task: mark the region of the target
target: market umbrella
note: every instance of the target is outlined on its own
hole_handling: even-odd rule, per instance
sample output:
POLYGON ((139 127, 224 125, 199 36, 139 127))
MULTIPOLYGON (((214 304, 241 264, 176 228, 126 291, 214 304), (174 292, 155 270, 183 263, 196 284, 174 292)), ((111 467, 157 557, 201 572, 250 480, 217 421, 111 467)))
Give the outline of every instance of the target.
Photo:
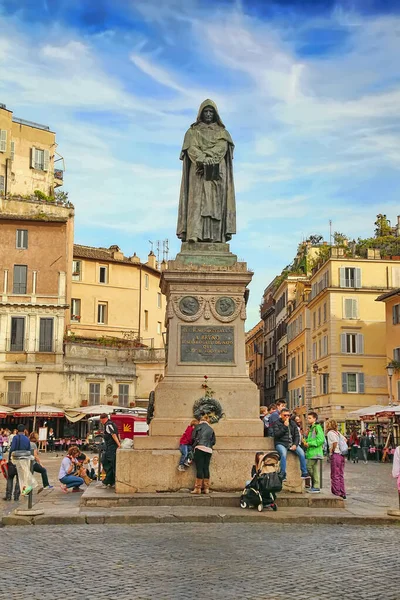
POLYGON ((389 408, 388 406, 378 405, 370 405, 372 406, 362 408, 355 411, 350 412, 347 417, 351 417, 358 418, 365 416, 373 416, 380 412, 382 412, 388 409, 389 408))
POLYGON ((12 413, 12 409, 11 409, 8 407, 1 405, 0 406, 0 418, 5 418, 8 414, 12 413))
MULTIPOLYGON (((37 405, 36 410, 36 416, 41 417, 63 417, 65 413, 61 407, 57 407, 48 405, 37 405)), ((33 417, 35 413, 35 405, 29 405, 31 406, 23 407, 18 409, 13 412, 14 417, 33 417)))

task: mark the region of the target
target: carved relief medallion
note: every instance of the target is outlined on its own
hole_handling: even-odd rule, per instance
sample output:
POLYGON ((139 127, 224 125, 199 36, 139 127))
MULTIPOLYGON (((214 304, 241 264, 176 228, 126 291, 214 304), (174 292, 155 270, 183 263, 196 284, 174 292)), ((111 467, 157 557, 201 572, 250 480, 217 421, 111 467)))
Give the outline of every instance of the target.
POLYGON ((228 297, 222 297, 217 300, 216 305, 216 310, 219 315, 223 317, 228 317, 232 315, 235 311, 236 307, 236 303, 232 298, 228 297))
POLYGON ((196 297, 190 296, 185 296, 180 300, 179 305, 179 309, 182 314, 188 316, 192 316, 196 314, 199 310, 200 306, 198 301, 196 297))

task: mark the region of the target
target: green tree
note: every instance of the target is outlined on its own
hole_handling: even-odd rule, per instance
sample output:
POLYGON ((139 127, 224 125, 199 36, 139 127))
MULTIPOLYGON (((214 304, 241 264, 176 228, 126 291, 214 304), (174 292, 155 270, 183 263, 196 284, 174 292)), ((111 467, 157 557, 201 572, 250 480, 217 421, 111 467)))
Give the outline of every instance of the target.
POLYGON ((392 232, 390 222, 387 218, 385 214, 378 214, 377 219, 374 224, 375 224, 375 237, 379 237, 390 236, 392 232))

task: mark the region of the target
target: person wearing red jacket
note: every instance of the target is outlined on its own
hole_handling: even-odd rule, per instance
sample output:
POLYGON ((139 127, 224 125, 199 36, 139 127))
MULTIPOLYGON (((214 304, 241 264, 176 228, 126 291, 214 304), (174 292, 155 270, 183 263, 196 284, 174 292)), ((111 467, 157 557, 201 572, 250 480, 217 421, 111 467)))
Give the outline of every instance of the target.
POLYGON ((185 471, 186 467, 190 466, 190 462, 188 461, 188 457, 189 453, 192 449, 192 434, 195 427, 200 422, 196 419, 193 419, 188 426, 183 434, 180 439, 180 444, 179 448, 181 453, 181 457, 177 468, 180 471, 185 471))

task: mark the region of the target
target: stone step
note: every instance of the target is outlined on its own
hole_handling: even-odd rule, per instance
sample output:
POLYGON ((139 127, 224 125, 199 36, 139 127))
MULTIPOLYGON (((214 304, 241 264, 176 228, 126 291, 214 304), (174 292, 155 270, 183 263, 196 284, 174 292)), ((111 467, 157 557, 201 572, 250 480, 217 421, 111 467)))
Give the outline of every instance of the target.
MULTIPOLYGON (((232 507, 239 507, 240 493, 212 492, 208 495, 195 496, 187 492, 138 493, 134 494, 117 494, 111 489, 104 489, 91 484, 81 497, 80 505, 86 507, 97 507, 110 508, 114 507, 173 506, 232 507)), ((325 508, 344 508, 344 500, 328 493, 313 494, 305 493, 283 493, 278 494, 277 503, 279 507, 325 508)))

